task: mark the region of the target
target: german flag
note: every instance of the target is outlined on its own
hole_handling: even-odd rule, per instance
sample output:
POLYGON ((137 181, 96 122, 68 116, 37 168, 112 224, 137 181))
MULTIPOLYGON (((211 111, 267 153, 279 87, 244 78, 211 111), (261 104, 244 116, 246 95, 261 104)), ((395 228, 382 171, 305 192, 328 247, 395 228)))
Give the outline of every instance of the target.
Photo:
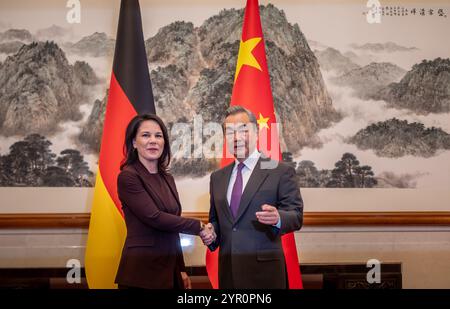
MULTIPOLYGON (((231 101, 230 105, 239 105, 244 107, 253 112, 256 116, 259 130, 265 130, 265 136, 273 138, 267 140, 267 151, 269 148, 271 153, 276 153, 276 157, 271 158, 276 159, 281 158, 275 114, 269 74, 266 58, 265 47, 259 11, 258 0, 248 0, 245 11, 242 34, 240 44, 231 101)), ((301 277, 294 235, 293 233, 289 233, 282 236, 282 244, 285 257, 289 286, 290 289, 300 289, 303 287, 301 277)), ((218 288, 218 249, 213 252, 207 249, 206 262, 206 266, 211 283, 214 288, 218 288)), ((224 143, 224 157, 221 163, 222 167, 227 165, 233 162, 231 154, 226 155, 226 143, 224 143)))
POLYGON ((117 177, 120 171, 120 164, 124 157, 123 146, 126 127, 131 119, 138 114, 147 113, 155 113, 154 101, 149 74, 144 42, 140 9, 138 0, 122 0, 120 10, 112 74, 111 78, 99 158, 99 168, 97 173, 85 257, 85 269, 89 288, 116 288, 114 281, 118 267, 126 234, 126 228, 117 191, 117 177))

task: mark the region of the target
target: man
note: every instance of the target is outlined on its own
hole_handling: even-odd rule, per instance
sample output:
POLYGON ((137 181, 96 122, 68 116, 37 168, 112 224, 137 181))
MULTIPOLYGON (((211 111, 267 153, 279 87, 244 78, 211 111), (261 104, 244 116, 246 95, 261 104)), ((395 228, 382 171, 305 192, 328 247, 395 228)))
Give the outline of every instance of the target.
POLYGON ((212 173, 210 181, 210 207, 209 220, 215 232, 214 237, 202 237, 205 244, 213 251, 220 247, 219 256, 219 289, 237 288, 287 288, 287 277, 281 239, 281 235, 301 229, 303 218, 303 204, 298 185, 296 181, 294 168, 281 162, 267 161, 256 148, 258 131, 256 118, 252 112, 240 106, 232 106, 226 111, 224 126, 228 148, 235 158, 234 163, 212 173))

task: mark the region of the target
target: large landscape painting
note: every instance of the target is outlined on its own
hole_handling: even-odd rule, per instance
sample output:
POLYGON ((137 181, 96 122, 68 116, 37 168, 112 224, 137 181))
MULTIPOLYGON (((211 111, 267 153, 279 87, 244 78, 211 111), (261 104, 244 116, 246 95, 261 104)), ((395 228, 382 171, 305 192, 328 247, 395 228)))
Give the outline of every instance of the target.
MULTIPOLYGON (((301 188, 336 188, 446 189, 450 187, 450 42, 448 38, 450 3, 440 2, 409 3, 400 0, 396 16, 385 6, 379 23, 368 22, 366 4, 349 1, 338 6, 328 3, 315 4, 281 1, 261 2, 260 10, 277 119, 282 125, 282 159, 295 167, 301 188)), ((110 1, 81 1, 81 23, 67 23, 68 7, 49 0, 40 10, 36 1, 20 1, 0 5, 0 187, 91 187, 95 185, 95 177, 114 50, 118 3, 109 5, 110 1)), ((244 1, 199 1, 187 5, 182 1, 165 4, 159 1, 141 1, 146 50, 157 112, 171 129, 176 122, 192 125, 193 118, 200 116, 204 122, 220 122, 230 100, 242 26, 244 1)), ((209 173, 218 167, 218 160, 204 157, 184 158, 175 156, 171 168, 180 186, 189 184, 192 196, 208 194, 209 173)), ((172 139, 176 139, 177 131, 172 131, 172 139)))

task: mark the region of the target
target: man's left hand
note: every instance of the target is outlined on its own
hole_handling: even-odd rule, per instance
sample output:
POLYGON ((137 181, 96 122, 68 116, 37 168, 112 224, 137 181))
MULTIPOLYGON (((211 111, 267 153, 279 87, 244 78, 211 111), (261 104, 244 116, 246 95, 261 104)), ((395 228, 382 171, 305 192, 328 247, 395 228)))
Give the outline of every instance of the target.
POLYGON ((259 222, 263 224, 270 225, 276 225, 279 221, 280 217, 277 208, 273 206, 266 204, 265 204, 261 206, 262 211, 260 211, 256 212, 256 216, 259 222))

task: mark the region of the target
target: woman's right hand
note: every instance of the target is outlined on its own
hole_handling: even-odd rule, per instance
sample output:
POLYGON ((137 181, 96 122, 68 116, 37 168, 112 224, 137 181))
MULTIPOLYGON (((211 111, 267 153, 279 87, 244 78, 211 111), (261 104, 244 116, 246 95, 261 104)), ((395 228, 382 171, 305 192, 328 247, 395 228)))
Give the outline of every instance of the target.
POLYGON ((181 272, 181 276, 183 281, 184 288, 187 289, 192 289, 191 281, 189 277, 186 272, 181 272))
POLYGON ((214 230, 213 224, 209 223, 202 227, 199 235, 205 245, 208 246, 214 242, 217 236, 214 230))

